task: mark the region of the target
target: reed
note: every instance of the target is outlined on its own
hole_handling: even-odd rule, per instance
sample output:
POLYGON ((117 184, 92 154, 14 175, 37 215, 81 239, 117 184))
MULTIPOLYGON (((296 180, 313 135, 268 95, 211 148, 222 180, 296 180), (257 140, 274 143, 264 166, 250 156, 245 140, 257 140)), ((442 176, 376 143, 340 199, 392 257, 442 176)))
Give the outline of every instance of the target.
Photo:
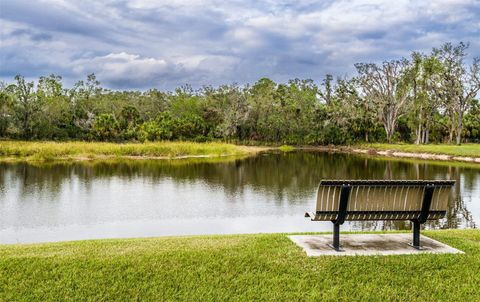
POLYGON ((0 141, 0 159, 10 159, 38 161, 61 160, 96 159, 121 158, 164 158, 201 157, 214 157, 243 155, 258 152, 260 148, 240 146, 230 144, 214 142, 203 143, 187 142, 167 142, 127 143, 85 142, 49 142, 11 141, 0 141))

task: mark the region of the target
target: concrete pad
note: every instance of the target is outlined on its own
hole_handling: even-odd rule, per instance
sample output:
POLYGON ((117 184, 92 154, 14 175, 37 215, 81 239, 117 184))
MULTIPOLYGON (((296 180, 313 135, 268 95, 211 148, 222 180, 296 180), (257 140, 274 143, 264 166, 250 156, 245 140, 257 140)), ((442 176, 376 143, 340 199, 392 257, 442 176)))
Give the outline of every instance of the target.
POLYGON ((349 256, 362 255, 366 256, 373 255, 395 255, 418 254, 430 253, 437 254, 464 254, 464 252, 432 239, 425 236, 421 235, 420 242, 422 246, 421 250, 416 249, 408 245, 412 240, 413 234, 397 234, 340 234, 340 242, 343 252, 337 252, 328 245, 332 243, 333 234, 325 235, 292 235, 288 237, 306 252, 307 256, 349 256))

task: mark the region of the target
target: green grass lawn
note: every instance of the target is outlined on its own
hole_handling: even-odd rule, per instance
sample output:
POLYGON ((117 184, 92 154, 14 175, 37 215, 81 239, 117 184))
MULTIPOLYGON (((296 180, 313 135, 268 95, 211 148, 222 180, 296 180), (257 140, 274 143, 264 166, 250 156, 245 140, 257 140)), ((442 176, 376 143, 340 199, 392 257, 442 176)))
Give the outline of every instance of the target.
POLYGON ((83 301, 129 301, 133 300, 156 301, 300 301, 353 301, 480 301, 480 230, 446 230, 442 231, 425 231, 424 234, 465 251, 466 255, 415 255, 393 256, 331 257, 309 258, 283 234, 177 237, 142 239, 100 240, 28 245, 0 245, 0 301, 56 301, 60 300, 83 301))
POLYGON ((392 150, 406 152, 421 153, 425 153, 442 154, 455 156, 476 157, 480 157, 480 144, 473 144, 451 145, 444 144, 434 145, 426 145, 404 144, 364 144, 360 147, 365 148, 380 150, 392 150))
POLYGON ((216 156, 243 155, 258 151, 258 147, 251 147, 237 146, 232 144, 218 143, 171 142, 129 143, 82 142, 38 142, 16 141, 0 141, 0 159, 41 160, 39 161, 62 159, 95 159, 131 157, 165 157, 170 158, 186 156, 216 156))

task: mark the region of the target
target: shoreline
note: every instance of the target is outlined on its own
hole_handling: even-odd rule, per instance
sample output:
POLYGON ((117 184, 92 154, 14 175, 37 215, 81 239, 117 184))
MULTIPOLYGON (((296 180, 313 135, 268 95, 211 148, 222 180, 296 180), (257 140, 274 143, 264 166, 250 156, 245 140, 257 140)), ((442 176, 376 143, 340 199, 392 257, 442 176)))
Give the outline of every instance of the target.
MULTIPOLYGON (((154 240, 171 240, 213 238, 255 237, 258 236, 278 236, 301 235, 327 235, 332 234, 332 232, 326 231, 294 231, 290 232, 286 231, 279 231, 281 232, 237 233, 216 233, 194 234, 169 235, 126 237, 99 237, 83 239, 60 240, 44 241, 32 241, 9 243, 0 242, 0 251, 4 249, 20 247, 39 247, 52 245, 75 244, 80 244, 88 242, 109 242, 116 241, 120 242, 154 240)), ((350 230, 342 231, 342 234, 346 235, 373 234, 411 234, 411 230, 407 229, 392 229, 390 230, 350 230)), ((431 233, 454 232, 480 232, 480 230, 473 228, 454 228, 442 229, 427 229, 421 231, 423 232, 431 233)))
POLYGON ((102 154, 91 156, 65 156, 45 159, 28 157, 0 157, 0 162, 70 162, 68 161, 77 162, 102 161, 117 160, 135 160, 133 161, 142 160, 172 160, 195 159, 215 159, 235 157, 245 157, 252 156, 265 151, 272 150, 272 148, 264 148, 266 149, 248 151, 243 154, 223 154, 193 155, 167 156, 152 156, 144 155, 140 156, 128 155, 102 155, 102 154))
POLYGON ((209 159, 253 156, 263 152, 277 150, 284 152, 298 150, 356 154, 392 158, 400 158, 447 162, 458 162, 480 164, 480 143, 478 147, 474 144, 461 146, 441 145, 422 145, 417 148, 433 150, 433 152, 426 152, 422 150, 418 152, 409 151, 418 147, 414 145, 397 145, 398 149, 393 145, 381 144, 375 145, 331 146, 259 146, 237 145, 225 143, 164 142, 132 143, 84 142, 80 141, 68 142, 0 141, 0 162, 41 162, 70 161, 74 162, 114 160, 171 160, 194 159, 209 159), (459 148, 471 148, 475 150, 466 152, 459 148), (468 156, 476 153, 476 147, 479 151, 478 156, 468 156), (441 153, 442 149, 453 154, 441 153), (456 155, 452 153, 460 153, 456 155))
POLYGON ((303 146, 296 149, 303 150, 307 150, 329 152, 349 154, 359 154, 375 156, 379 156, 395 158, 418 159, 438 161, 443 161, 462 162, 480 164, 480 157, 462 156, 453 155, 445 154, 440 154, 424 152, 409 152, 392 149, 383 150, 379 149, 371 148, 367 148, 359 146, 319 146, 315 147, 311 146, 303 146))
POLYGON ((144 160, 172 160, 195 159, 214 159, 218 158, 239 157, 251 156, 257 154, 253 151, 252 153, 240 154, 201 155, 193 155, 171 156, 173 157, 165 156, 125 156, 105 155, 83 156, 58 157, 50 159, 43 159, 23 157, 0 157, 0 162, 8 162, 12 163, 17 162, 37 162, 41 163, 54 162, 88 162, 99 161, 122 160, 131 160, 135 161, 144 160))
POLYGON ((444 154, 424 153, 420 153, 408 152, 393 150, 387 150, 365 149, 359 149, 355 148, 351 150, 354 153, 385 156, 387 157, 406 158, 410 158, 430 160, 445 161, 454 161, 461 162, 476 163, 480 164, 480 157, 475 157, 457 156, 444 154))

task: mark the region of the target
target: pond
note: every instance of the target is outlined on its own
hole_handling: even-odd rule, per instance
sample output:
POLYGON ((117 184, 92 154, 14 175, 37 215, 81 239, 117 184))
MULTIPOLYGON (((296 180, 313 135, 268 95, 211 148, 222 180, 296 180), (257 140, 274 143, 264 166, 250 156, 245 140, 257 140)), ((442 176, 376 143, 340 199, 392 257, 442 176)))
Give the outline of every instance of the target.
MULTIPOLYGON (((140 160, 105 162, 81 162, 38 164, 16 163, 0 163, 0 243, 23 243, 105 238, 142 237, 174 235, 279 232, 329 231, 333 228, 331 222, 312 222, 302 216, 305 210, 313 210, 318 182, 323 179, 452 179, 457 180, 447 217, 439 221, 427 224, 427 228, 475 228, 480 221, 480 166, 451 163, 439 163, 378 158, 364 155, 336 154, 317 152, 297 151, 286 153, 264 153, 254 157, 224 161, 212 160, 180 160, 162 161, 140 160)), ((410 222, 382 222, 369 221, 345 223, 341 230, 377 230, 410 229, 410 222)))

